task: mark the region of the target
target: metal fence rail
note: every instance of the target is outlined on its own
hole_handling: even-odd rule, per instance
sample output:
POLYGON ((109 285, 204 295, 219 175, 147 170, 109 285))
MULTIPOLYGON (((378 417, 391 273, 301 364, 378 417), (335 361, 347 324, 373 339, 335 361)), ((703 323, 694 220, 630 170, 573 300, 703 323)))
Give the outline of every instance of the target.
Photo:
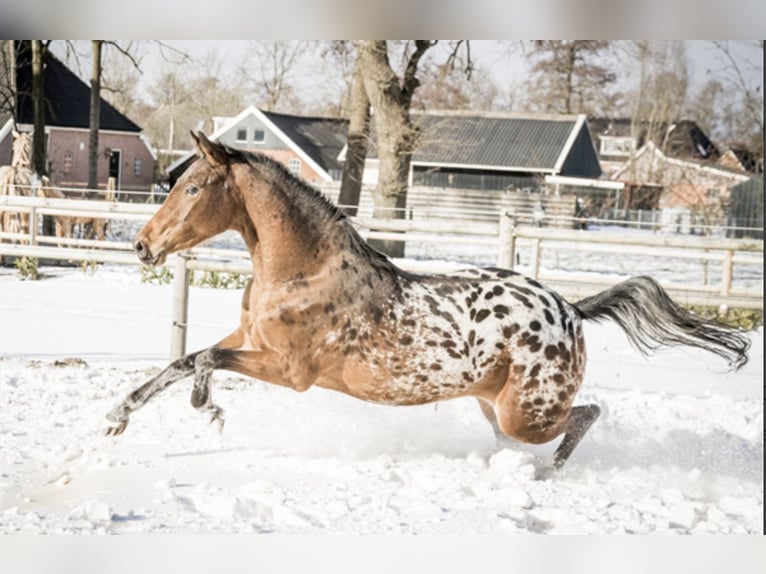
MULTIPOLYGON (((640 233, 594 232, 520 225, 517 218, 505 211, 494 223, 477 224, 462 221, 384 220, 362 217, 350 219, 364 237, 439 243, 470 243, 495 248, 497 266, 514 268, 522 246, 531 252, 530 275, 542 281, 568 298, 575 299, 598 292, 615 284, 619 279, 600 276, 581 278, 556 276, 548 273, 540 264, 544 250, 621 254, 635 253, 657 257, 683 258, 721 264, 720 285, 662 283, 668 292, 681 303, 763 310, 763 289, 736 289, 733 283, 734 266, 756 266, 763 276, 763 241, 640 233)), ((122 202, 108 202, 20 197, 0 197, 0 213, 6 211, 28 213, 32 223, 28 234, 0 232, 0 256, 26 256, 59 261, 81 261, 141 265, 128 242, 47 237, 37 232, 42 215, 59 216, 96 217, 105 219, 147 221, 160 206, 122 202)), ((188 276, 194 270, 249 273, 251 268, 248 252, 242 250, 218 249, 200 246, 170 258, 166 264, 175 270, 172 356, 183 355, 188 311, 188 276)), ((409 271, 420 272, 426 269, 420 262, 400 262, 409 271)))

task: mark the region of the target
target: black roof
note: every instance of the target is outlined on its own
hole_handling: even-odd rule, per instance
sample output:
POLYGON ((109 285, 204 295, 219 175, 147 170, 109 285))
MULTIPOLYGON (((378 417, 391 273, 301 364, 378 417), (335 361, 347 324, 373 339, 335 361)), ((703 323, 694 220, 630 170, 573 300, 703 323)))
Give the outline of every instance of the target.
MULTIPOLYGON (((646 120, 639 120, 636 124, 636 140, 637 148, 641 147, 648 141, 652 141, 669 156, 679 158, 704 159, 714 160, 721 156, 717 147, 707 136, 697 123, 691 120, 680 120, 673 122, 661 122, 653 123, 646 120)), ((632 133, 632 122, 630 118, 618 118, 588 117, 588 123, 594 137, 604 136, 631 137, 632 133)))
MULTIPOLYGON (((87 129, 89 125, 90 95, 90 87, 53 55, 47 49, 44 61, 44 92, 46 103, 46 125, 87 129)), ((17 83, 16 122, 22 124, 33 124, 31 46, 31 41, 21 40, 16 42, 17 83)), ((141 128, 102 98, 100 104, 100 130, 140 132, 141 128)))
POLYGON ((348 120, 335 118, 297 116, 272 112, 262 111, 265 116, 327 172, 342 169, 342 165, 337 159, 339 154, 346 143, 348 127, 348 120))
MULTIPOLYGON (((465 166, 502 169, 558 171, 557 165, 566 151, 578 119, 577 115, 526 115, 479 112, 435 112, 413 113, 412 123, 419 129, 419 139, 412 156, 412 164, 452 166, 465 166)), ((372 144, 367 157, 377 157, 377 148, 372 144)), ((372 141, 376 140, 373 123, 372 141)))

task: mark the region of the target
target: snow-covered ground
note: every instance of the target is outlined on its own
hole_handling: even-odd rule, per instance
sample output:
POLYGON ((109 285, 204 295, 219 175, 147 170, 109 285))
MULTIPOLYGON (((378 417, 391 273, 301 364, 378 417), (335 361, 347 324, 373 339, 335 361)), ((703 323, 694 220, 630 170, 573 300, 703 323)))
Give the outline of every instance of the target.
MULTIPOLYGON (((181 381, 134 414, 124 436, 104 438, 106 412, 166 363, 169 348, 171 287, 141 284, 137 269, 104 266, 90 276, 77 269, 49 268, 39 282, 21 282, 12 269, 0 269, 0 533, 379 533, 760 533, 763 525, 763 329, 754 332, 750 363, 738 373, 728 373, 718 358, 690 349, 666 350, 646 360, 633 350, 616 325, 586 325, 589 366, 577 403, 599 403, 603 413, 563 471, 546 480, 535 480, 535 470, 547 462, 557 443, 536 447, 519 444, 497 451, 490 428, 473 401, 464 399, 419 407, 380 407, 316 388, 301 394, 221 371, 215 374, 216 402, 226 409, 226 426, 222 435, 189 405, 190 384, 181 381)), ((189 350, 208 346, 232 330, 238 318, 240 291, 191 288, 189 350)))

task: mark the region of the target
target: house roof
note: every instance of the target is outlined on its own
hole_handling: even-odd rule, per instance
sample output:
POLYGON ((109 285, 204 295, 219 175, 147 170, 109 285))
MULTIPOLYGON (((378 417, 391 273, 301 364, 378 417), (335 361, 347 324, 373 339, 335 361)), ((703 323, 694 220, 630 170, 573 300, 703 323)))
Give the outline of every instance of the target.
MULTIPOLYGON (((330 180, 329 171, 342 169, 342 165, 338 160, 338 156, 346 141, 348 121, 344 119, 320 117, 307 117, 263 111, 251 106, 247 108, 234 118, 218 122, 218 128, 209 137, 214 140, 249 115, 255 115, 278 137, 317 171, 321 175, 330 180)), ((171 175, 186 168, 195 154, 191 151, 170 165, 167 172, 171 175)))
MULTIPOLYGON (((90 88, 75 73, 70 70, 48 50, 44 62, 44 92, 46 103, 46 125, 51 126, 88 129, 89 125, 90 97, 90 88)), ((30 41, 18 41, 16 45, 17 83, 16 122, 20 124, 33 124, 31 45, 30 41)), ((100 130, 140 132, 141 128, 102 98, 100 102, 100 130)))
MULTIPOLYGON (((555 173, 559 172, 585 122, 585 115, 527 115, 474 112, 429 112, 413 114, 412 122, 420 131, 419 140, 412 157, 412 165, 435 166, 512 171, 555 173)), ((373 144, 368 152, 368 157, 377 158, 377 149, 373 144)), ((375 140, 374 132, 371 137, 375 140)))
POLYGON ((617 180, 630 169, 631 165, 647 154, 652 154, 661 161, 669 164, 687 167, 700 172, 729 177, 738 181, 744 181, 748 179, 750 175, 743 173, 740 169, 730 168, 719 164, 693 159, 684 159, 672 157, 664 153, 650 140, 630 159, 616 172, 612 175, 612 179, 617 180))
POLYGON ((725 164, 730 163, 726 160, 730 160, 732 164, 739 167, 744 171, 753 172, 757 172, 759 166, 758 161, 754 154, 745 148, 739 147, 731 147, 719 158, 719 163, 725 164))
MULTIPOLYGON (((682 119, 671 123, 663 122, 654 123, 644 120, 639 120, 635 126, 636 147, 640 148, 648 141, 652 141, 671 157, 699 159, 716 159, 721 155, 717 147, 708 137, 699 125, 695 121, 682 119)), ((595 137, 607 136, 612 137, 633 137, 633 121, 629 118, 616 118, 588 117, 588 123, 595 137)))
POLYGON ((342 164, 338 161, 338 157, 346 142, 348 126, 348 120, 335 118, 297 116, 264 111, 262 113, 290 139, 310 156, 326 171, 342 169, 342 164))

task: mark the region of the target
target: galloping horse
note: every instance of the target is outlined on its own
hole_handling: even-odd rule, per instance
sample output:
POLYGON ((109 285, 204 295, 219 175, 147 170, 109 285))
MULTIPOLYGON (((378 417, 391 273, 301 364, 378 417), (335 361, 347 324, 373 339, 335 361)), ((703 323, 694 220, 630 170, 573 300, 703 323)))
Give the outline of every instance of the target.
POLYGON ((564 437, 554 454, 553 467, 561 467, 599 414, 597 405, 572 406, 585 372, 586 356, 582 320, 612 319, 621 326, 638 349, 645 353, 661 345, 694 345, 722 356, 735 369, 746 363, 749 338, 731 329, 693 316, 674 303, 652 278, 635 277, 573 305, 536 281, 508 269, 472 268, 449 275, 418 275, 405 272, 365 243, 342 213, 316 191, 271 158, 208 141, 202 133, 192 134, 199 157, 175 185, 161 208, 139 233, 133 246, 143 264, 162 264, 170 253, 193 246, 230 228, 241 233, 252 259, 253 275, 244 292, 239 327, 217 344, 174 361, 166 369, 131 393, 106 416, 111 422, 107 435, 118 435, 125 430, 130 414, 177 380, 194 374, 191 404, 223 426, 223 410, 212 401, 211 374, 214 369, 227 369, 304 392, 314 384, 368 401, 396 405, 411 405, 464 396, 476 397, 499 437, 508 436, 529 443, 545 443, 564 433, 564 437))

